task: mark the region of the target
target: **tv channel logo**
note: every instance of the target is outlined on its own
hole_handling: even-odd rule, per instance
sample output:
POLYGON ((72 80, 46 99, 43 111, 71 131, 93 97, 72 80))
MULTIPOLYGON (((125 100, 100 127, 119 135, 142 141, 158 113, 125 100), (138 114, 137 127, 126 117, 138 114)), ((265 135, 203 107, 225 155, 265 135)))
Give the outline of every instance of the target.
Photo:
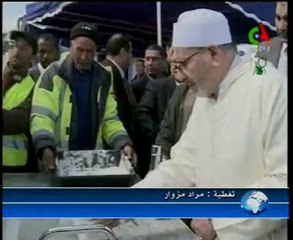
POLYGON ((271 51, 270 43, 270 39, 264 25, 260 23, 259 25, 251 29, 248 34, 248 39, 250 43, 256 46, 258 46, 257 49, 257 51, 271 51), (268 43, 264 46, 263 45, 261 46, 259 45, 263 42, 264 42, 268 43))

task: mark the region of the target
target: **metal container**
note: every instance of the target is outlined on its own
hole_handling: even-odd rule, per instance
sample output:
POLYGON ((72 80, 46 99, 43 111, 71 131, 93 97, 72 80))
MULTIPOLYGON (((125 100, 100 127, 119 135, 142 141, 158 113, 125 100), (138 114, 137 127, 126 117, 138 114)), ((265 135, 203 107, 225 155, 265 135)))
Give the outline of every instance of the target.
POLYGON ((93 232, 97 233, 101 233, 101 237, 97 238, 100 240, 117 240, 117 238, 111 229, 103 225, 84 225, 80 226, 72 226, 60 227, 52 228, 42 234, 39 238, 39 240, 45 240, 54 239, 53 237, 57 235, 63 235, 77 233, 75 234, 85 233, 89 233, 93 232))
POLYGON ((129 181, 133 180, 136 174, 132 165, 129 160, 123 159, 120 151, 106 150, 94 150, 90 151, 64 151, 58 152, 56 162, 57 167, 56 172, 57 177, 63 179, 63 185, 76 186, 91 186, 91 182, 93 186, 95 181, 104 182, 106 183, 102 185, 108 186, 117 185, 118 181, 123 186, 129 186, 129 181))
POLYGON ((159 164, 162 160, 162 147, 158 145, 152 145, 151 154, 150 170, 154 170, 159 164))

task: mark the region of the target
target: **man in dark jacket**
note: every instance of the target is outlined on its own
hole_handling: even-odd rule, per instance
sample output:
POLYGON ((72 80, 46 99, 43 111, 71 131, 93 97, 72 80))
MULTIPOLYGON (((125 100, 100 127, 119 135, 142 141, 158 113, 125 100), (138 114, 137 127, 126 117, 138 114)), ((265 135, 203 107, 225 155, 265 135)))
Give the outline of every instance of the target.
POLYGON ((151 45, 146 49, 145 53, 145 57, 144 61, 145 65, 145 74, 141 77, 131 83, 137 102, 139 102, 145 91, 146 86, 149 81, 152 81, 156 79, 163 78, 164 76, 165 69, 166 65, 166 53, 164 49, 160 46, 158 45, 151 45))
POLYGON ((166 78, 158 79, 154 81, 150 81, 147 85, 146 90, 140 102, 137 107, 135 115, 135 119, 134 124, 135 124, 136 134, 144 141, 137 141, 138 147, 137 151, 138 153, 138 171, 141 176, 143 176, 149 171, 150 157, 151 145, 155 144, 155 140, 158 133, 160 124, 163 118, 169 101, 172 96, 176 86, 181 84, 185 77, 180 74, 179 78, 173 66, 171 68, 172 75, 166 78))
MULTIPOLYGON (((170 159, 170 155, 171 147, 176 144, 179 140, 186 127, 188 121, 193 108, 194 103, 196 98, 197 90, 196 86, 191 86, 184 82, 184 83, 177 87, 174 92, 172 97, 169 102, 163 119, 160 126, 160 130, 156 138, 155 144, 162 147, 162 160, 166 160, 170 159)), ((181 219, 189 228, 190 226, 191 219, 181 219)))
POLYGON ((160 130, 156 138, 156 145, 162 146, 162 152, 164 160, 170 159, 170 151, 172 146, 177 143, 185 129, 190 115, 191 114, 193 105, 195 101, 196 95, 197 90, 195 86, 189 86, 185 83, 176 88, 171 99, 170 100, 168 105, 163 119, 160 126, 160 130))
POLYGON ((157 135, 156 140, 156 144, 162 147, 163 160, 170 159, 170 151, 172 146, 178 141, 185 129, 191 113, 196 98, 197 92, 197 88, 195 84, 188 80, 186 76, 179 70, 175 66, 175 64, 172 64, 172 48, 170 48, 168 52, 168 59, 171 64, 171 69, 174 74, 175 78, 181 80, 182 84, 176 88, 169 102, 163 118, 161 122, 160 129, 157 135))
POLYGON ((33 58, 37 51, 37 42, 28 32, 12 31, 10 37, 12 41, 13 49, 10 49, 8 62, 5 66, 2 81, 2 112, 3 116, 2 147, 3 156, 2 164, 4 172, 30 172, 37 171, 37 165, 34 159, 35 156, 29 131, 29 119, 33 90, 36 79, 34 79, 30 76, 28 71, 33 58))
POLYGON ((112 70, 113 76, 113 88, 115 96, 117 103, 117 107, 118 115, 128 133, 131 138, 133 137, 133 128, 132 124, 133 120, 133 112, 136 105, 136 99, 132 91, 132 89, 125 76, 126 72, 129 67, 132 57, 132 47, 130 39, 126 35, 120 34, 115 34, 108 40, 107 47, 107 58, 101 63, 105 66, 110 66, 112 70))

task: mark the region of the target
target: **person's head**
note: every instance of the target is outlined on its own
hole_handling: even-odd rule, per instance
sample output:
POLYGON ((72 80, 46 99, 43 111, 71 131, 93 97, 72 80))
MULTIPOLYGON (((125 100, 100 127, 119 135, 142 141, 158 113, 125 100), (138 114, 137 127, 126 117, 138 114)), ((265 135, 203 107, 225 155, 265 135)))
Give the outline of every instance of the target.
POLYGON ((277 2, 276 8, 275 21, 276 26, 277 30, 277 35, 282 37, 287 39, 288 18, 287 20, 288 14, 288 2, 277 2))
POLYGON ((217 93, 221 82, 223 80, 229 69, 237 52, 237 48, 236 44, 232 43, 231 35, 227 19, 221 13, 206 9, 196 9, 198 10, 188 11, 181 14, 178 19, 178 22, 174 24, 171 60, 172 64, 186 76, 186 81, 197 85, 202 95, 209 96, 217 93))
POLYGON ((59 56, 58 51, 58 44, 57 40, 52 34, 46 33, 47 34, 42 34, 38 39, 38 52, 37 54, 38 60, 44 68, 48 67, 51 63, 57 60, 59 56))
POLYGON ((8 59, 8 64, 10 64, 13 69, 22 71, 30 68, 33 58, 37 51, 37 42, 35 38, 27 32, 21 31, 12 31, 10 34, 11 45, 11 49, 9 50, 8 59))
POLYGON ((132 58, 132 44, 129 36, 119 33, 110 37, 107 43, 107 45, 106 49, 109 57, 115 60, 115 61, 123 70, 127 70, 129 68, 132 58))
POLYGON ((92 63, 93 63, 97 48, 98 42, 98 32, 97 27, 95 24, 85 23, 79 23, 73 27, 71 31, 70 39, 71 41, 70 52, 70 56, 72 59, 75 67, 79 70, 87 70, 91 69, 92 63))
POLYGON ((165 49, 158 45, 153 45, 148 46, 145 52, 145 58, 144 62, 145 66, 145 72, 151 76, 155 78, 161 77, 165 69, 166 55, 165 49))
POLYGON ((98 56, 98 62, 102 62, 106 59, 107 53, 106 49, 104 48, 103 48, 99 51, 98 56))
POLYGON ((140 59, 138 59, 137 61, 136 59, 135 68, 137 76, 140 76, 144 74, 144 60, 140 59))

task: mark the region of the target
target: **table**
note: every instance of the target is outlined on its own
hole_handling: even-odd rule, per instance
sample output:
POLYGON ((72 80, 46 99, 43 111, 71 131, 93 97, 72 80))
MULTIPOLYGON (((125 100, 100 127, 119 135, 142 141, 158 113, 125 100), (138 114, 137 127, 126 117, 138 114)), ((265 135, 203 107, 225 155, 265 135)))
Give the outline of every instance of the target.
POLYGON ((90 187, 126 187, 131 186, 140 181, 140 177, 136 175, 130 180, 126 180, 122 178, 118 178, 114 180, 110 178, 105 178, 97 180, 91 177, 82 181, 78 180, 78 178, 74 180, 65 180, 57 178, 54 174, 38 173, 3 173, 3 187, 61 187, 65 186, 72 187, 83 187, 81 186, 90 187))

